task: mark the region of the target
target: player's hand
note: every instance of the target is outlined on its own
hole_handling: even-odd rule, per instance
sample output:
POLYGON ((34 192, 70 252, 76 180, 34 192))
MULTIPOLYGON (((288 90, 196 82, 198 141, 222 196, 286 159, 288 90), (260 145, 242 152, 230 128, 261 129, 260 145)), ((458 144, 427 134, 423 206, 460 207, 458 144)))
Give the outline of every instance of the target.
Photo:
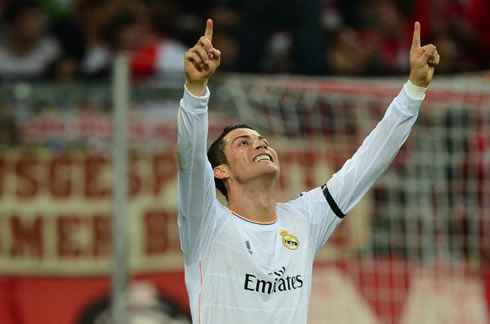
POLYGON ((213 27, 213 21, 209 18, 207 21, 205 33, 198 41, 195 46, 188 50, 184 57, 185 62, 186 84, 187 87, 190 92, 198 96, 203 95, 209 78, 216 70, 220 64, 221 52, 213 47, 212 43, 213 27))
POLYGON ((431 44, 426 45, 421 47, 420 34, 420 22, 415 22, 413 37, 410 53, 410 73, 409 80, 414 84, 421 87, 428 87, 428 86, 432 80, 434 72, 434 67, 439 64, 440 57, 435 46, 431 44))

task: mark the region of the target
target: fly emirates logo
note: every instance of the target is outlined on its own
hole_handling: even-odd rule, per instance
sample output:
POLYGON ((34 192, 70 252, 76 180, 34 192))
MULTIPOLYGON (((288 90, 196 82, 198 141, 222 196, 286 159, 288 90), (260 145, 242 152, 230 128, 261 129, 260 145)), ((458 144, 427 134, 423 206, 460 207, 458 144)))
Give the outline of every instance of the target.
POLYGON ((282 292, 287 291, 298 289, 303 287, 303 277, 300 275, 289 276, 284 276, 286 268, 282 267, 281 269, 272 273, 269 273, 269 275, 276 278, 270 278, 267 280, 261 279, 256 276, 252 274, 246 273, 244 280, 244 290, 254 291, 259 293, 270 294, 278 292, 282 292))

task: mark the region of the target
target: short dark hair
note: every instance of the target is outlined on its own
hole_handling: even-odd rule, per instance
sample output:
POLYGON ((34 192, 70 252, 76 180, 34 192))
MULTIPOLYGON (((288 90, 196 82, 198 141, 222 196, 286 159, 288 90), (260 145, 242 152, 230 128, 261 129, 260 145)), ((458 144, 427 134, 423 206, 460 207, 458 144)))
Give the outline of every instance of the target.
MULTIPOLYGON (((225 146, 224 140, 223 140, 226 135, 235 129, 244 128, 255 130, 255 129, 248 125, 243 123, 235 124, 226 127, 217 139, 213 142, 209 148, 207 155, 213 169, 219 165, 228 163, 224 150, 225 146)), ((215 177, 214 179, 216 188, 224 195, 227 200, 228 200, 227 190, 222 180, 215 177)))

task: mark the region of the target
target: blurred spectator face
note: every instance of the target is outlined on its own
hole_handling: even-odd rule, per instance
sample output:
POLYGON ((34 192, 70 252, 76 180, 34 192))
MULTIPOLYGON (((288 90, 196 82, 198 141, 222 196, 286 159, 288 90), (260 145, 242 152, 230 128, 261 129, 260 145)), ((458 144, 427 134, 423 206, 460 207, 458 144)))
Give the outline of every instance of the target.
POLYGON ((378 23, 378 27, 379 31, 384 35, 391 36, 397 36, 404 33, 405 29, 405 21, 401 13, 394 2, 388 1, 382 1, 377 4, 375 9, 378 23))
POLYGON ((442 59, 437 67, 437 70, 442 73, 446 73, 455 72, 459 70, 463 69, 462 62, 458 50, 456 42, 447 35, 440 35, 434 42, 440 55, 442 59))
POLYGON ((133 52, 143 47, 148 41, 152 34, 148 16, 143 12, 135 12, 130 9, 132 8, 120 8, 116 14, 106 23, 104 33, 106 41, 111 44, 112 50, 115 52, 123 51, 124 52, 133 52))
POLYGON ((360 74, 365 71, 368 63, 374 52, 373 43, 371 42, 364 42, 356 31, 348 28, 346 28, 340 31, 336 41, 328 57, 332 69, 337 73, 355 75, 360 74))
POLYGON ((40 39, 43 34, 45 30, 46 24, 45 18, 39 10, 35 8, 27 8, 18 15, 15 20, 12 21, 10 25, 10 32, 17 40, 25 42, 34 42, 40 39))
POLYGON ((117 32, 116 39, 114 46, 115 51, 126 51, 131 52, 140 48, 142 44, 141 43, 142 36, 144 32, 144 28, 138 23, 134 23, 120 28, 117 32))
POLYGON ((7 27, 7 41, 0 46, 0 78, 4 80, 22 79, 29 78, 40 78, 47 74, 51 66, 59 57, 61 53, 61 49, 58 42, 46 33, 47 22, 45 17, 34 0, 17 0, 9 2, 4 14, 7 27))
POLYGON ((213 43, 214 47, 219 49, 222 54, 220 66, 225 70, 232 70, 235 66, 238 56, 238 46, 235 40, 232 36, 225 33, 219 33, 213 36, 213 43))

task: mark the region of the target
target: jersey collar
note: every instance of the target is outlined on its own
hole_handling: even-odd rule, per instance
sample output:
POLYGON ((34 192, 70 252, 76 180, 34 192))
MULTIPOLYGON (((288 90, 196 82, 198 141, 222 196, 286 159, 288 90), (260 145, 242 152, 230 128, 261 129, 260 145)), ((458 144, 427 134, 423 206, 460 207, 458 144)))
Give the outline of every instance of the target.
POLYGON ((246 221, 250 223, 261 225, 270 225, 275 224, 278 218, 277 213, 274 218, 275 219, 265 221, 263 220, 255 220, 242 215, 236 212, 229 208, 228 208, 231 213, 237 217, 246 221))

